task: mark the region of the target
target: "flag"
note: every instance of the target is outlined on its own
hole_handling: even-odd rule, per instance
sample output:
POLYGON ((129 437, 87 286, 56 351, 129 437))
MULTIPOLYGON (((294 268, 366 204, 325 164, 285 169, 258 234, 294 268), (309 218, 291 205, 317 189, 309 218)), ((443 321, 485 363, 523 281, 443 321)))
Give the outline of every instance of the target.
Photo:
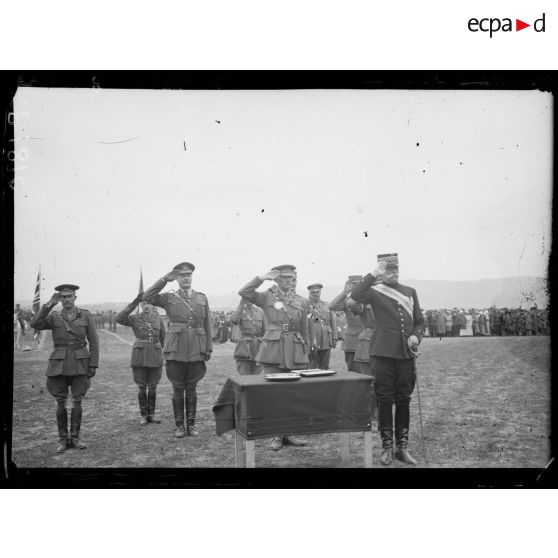
MULTIPOLYGON (((140 274, 139 289, 139 293, 143 293, 144 292, 143 281, 142 270, 140 266, 140 274)), ((139 315, 140 309, 139 304, 136 313, 138 313, 139 315)))
POLYGON ((34 295, 32 306, 33 313, 35 313, 39 310, 40 306, 40 300, 41 278, 41 271, 39 267, 39 271, 37 277, 34 295))

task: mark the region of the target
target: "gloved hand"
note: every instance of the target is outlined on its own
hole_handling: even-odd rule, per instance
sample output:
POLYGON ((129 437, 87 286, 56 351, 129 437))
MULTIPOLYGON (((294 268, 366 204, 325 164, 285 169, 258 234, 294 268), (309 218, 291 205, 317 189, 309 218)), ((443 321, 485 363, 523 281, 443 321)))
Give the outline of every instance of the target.
POLYGON ((89 379, 95 376, 96 372, 96 368, 94 367, 89 367, 89 371, 87 375, 88 380, 89 379))
POLYGON ((205 361, 209 361, 211 357, 211 352, 206 352, 204 356, 205 361))

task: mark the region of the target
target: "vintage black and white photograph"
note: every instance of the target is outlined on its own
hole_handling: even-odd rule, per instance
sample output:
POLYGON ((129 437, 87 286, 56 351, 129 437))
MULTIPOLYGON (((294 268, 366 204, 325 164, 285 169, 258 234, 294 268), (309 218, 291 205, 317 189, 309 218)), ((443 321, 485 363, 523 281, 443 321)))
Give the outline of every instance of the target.
POLYGON ((549 291, 553 150, 553 93, 539 89, 342 87, 259 87, 254 80, 249 87, 121 88, 106 85, 101 74, 87 86, 49 86, 23 82, 13 97, 14 233, 13 393, 11 464, 17 469, 314 469, 389 469, 394 476, 419 469, 545 469, 551 460, 551 392, 549 291))

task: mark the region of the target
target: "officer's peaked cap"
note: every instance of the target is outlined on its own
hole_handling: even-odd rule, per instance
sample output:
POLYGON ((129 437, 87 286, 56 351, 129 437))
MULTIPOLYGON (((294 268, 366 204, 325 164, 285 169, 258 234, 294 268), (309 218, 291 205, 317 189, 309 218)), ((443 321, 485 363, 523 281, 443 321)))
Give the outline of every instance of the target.
POLYGON ((385 263, 389 266, 397 266, 399 265, 398 254, 396 253, 388 253, 384 254, 378 254, 377 256, 377 260, 378 262, 385 261, 385 263))
POLYGON ((174 271, 178 271, 180 273, 185 273, 192 272, 195 270, 195 266, 189 262, 182 262, 178 264, 173 268, 174 271))
POLYGON ((296 267, 290 264, 282 264, 284 265, 279 265, 272 268, 272 270, 277 270, 279 271, 281 275, 294 275, 295 273, 296 267))
POLYGON ((60 285, 55 287, 55 291, 59 292, 59 294, 63 295, 74 294, 79 288, 79 286, 71 284, 62 284, 60 285))
POLYGON ((323 285, 320 283, 315 283, 307 286, 307 289, 310 291, 315 290, 319 290, 323 288, 323 285))

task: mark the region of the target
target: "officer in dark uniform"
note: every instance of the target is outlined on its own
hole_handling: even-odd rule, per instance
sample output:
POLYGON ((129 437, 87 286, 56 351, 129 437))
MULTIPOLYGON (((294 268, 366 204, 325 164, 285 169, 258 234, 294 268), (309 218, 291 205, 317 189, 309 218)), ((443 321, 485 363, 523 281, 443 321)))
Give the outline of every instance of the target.
MULTIPOLYGON (((264 373, 287 372, 293 370, 307 369, 308 365, 309 340, 308 335, 308 319, 305 305, 296 295, 293 289, 295 266, 285 264, 275 267, 270 271, 256 277, 244 286, 239 292, 240 296, 248 300, 263 310, 268 324, 256 361, 264 367, 264 373), (265 280, 275 281, 276 285, 264 292, 255 291, 265 280)), ((271 447, 275 450, 280 450, 283 444, 298 445, 305 445, 304 441, 291 436, 272 438, 271 447)))
POLYGON ((371 305, 376 320, 371 341, 371 362, 375 378, 375 390, 378 406, 379 429, 383 447, 381 463, 385 465, 391 464, 393 449, 393 414, 392 407, 395 402, 395 427, 397 448, 396 457, 403 462, 415 465, 415 461, 408 452, 408 445, 410 410, 409 406, 416 379, 415 364, 415 354, 423 335, 424 321, 415 289, 399 284, 399 262, 397 254, 379 254, 377 268, 372 274, 368 274, 352 291, 352 297, 355 301, 371 305))
POLYGON ((198 436, 199 432, 195 423, 197 402, 196 384, 206 375, 206 362, 210 359, 212 351, 212 337, 209 305, 206 295, 191 288, 194 265, 188 262, 181 262, 145 292, 143 300, 151 304, 164 308, 169 319, 168 330, 164 343, 163 354, 166 364, 167 375, 173 386, 173 409, 176 426, 175 437, 182 438, 187 434, 191 436, 198 436), (167 283, 175 280, 178 281, 179 288, 177 292, 159 293, 167 283), (184 427, 184 411, 186 407, 186 431, 184 427))
POLYGON ((49 357, 46 386, 49 392, 58 401, 56 414, 60 441, 55 451, 62 453, 69 447, 83 449, 87 446, 79 439, 82 415, 82 400, 90 386, 90 380, 95 374, 98 366, 99 350, 98 338, 93 317, 90 312, 75 306, 77 285, 63 284, 54 288, 56 292, 46 304, 41 307, 31 320, 30 325, 37 330, 51 329, 54 348, 49 357), (73 404, 71 415, 70 436, 68 436, 68 417, 66 405, 69 388, 71 389, 73 404), (50 312, 61 300, 63 309, 59 312, 50 312))
POLYGON ((156 401, 156 390, 162 375, 163 358, 162 353, 162 346, 165 340, 166 326, 164 321, 155 308, 142 300, 143 293, 139 293, 135 299, 116 315, 115 321, 122 325, 132 327, 135 337, 135 341, 133 346, 130 365, 132 369, 134 381, 138 387, 138 400, 140 411, 140 425, 146 425, 150 423, 160 423, 161 421, 155 417, 156 401), (142 311, 136 315, 131 314, 139 304, 142 311))
POLYGON ((310 341, 312 349, 309 367, 327 370, 329 367, 331 349, 336 347, 337 341, 337 321, 334 312, 330 310, 328 303, 321 300, 321 290, 324 286, 319 283, 308 285, 309 296, 308 300, 310 307, 310 315, 309 320, 312 324, 313 330, 313 336, 310 341))
POLYGON ((267 322, 263 310, 245 299, 242 299, 239 305, 232 313, 230 319, 231 323, 238 327, 239 331, 239 337, 236 342, 234 357, 236 361, 238 373, 242 375, 253 375, 262 373, 263 365, 257 363, 256 360, 261 344, 263 336, 267 328, 267 322))
POLYGON ((375 325, 375 321, 374 314, 370 305, 359 303, 349 297, 346 304, 349 311, 360 318, 363 328, 357 339, 357 344, 354 356, 354 366, 357 372, 371 377, 372 416, 375 418, 377 408, 375 390, 374 386, 375 382, 375 372, 372 367, 370 354, 371 350, 371 342, 375 325))
POLYGON ((362 279, 362 275, 350 275, 343 291, 329 303, 329 307, 332 312, 344 312, 346 319, 347 326, 343 337, 342 348, 345 354, 345 360, 349 371, 358 371, 354 362, 357 345, 358 336, 362 333, 363 329, 362 321, 360 315, 354 313, 348 308, 347 303, 350 297, 350 293, 353 287, 357 285, 362 279))

